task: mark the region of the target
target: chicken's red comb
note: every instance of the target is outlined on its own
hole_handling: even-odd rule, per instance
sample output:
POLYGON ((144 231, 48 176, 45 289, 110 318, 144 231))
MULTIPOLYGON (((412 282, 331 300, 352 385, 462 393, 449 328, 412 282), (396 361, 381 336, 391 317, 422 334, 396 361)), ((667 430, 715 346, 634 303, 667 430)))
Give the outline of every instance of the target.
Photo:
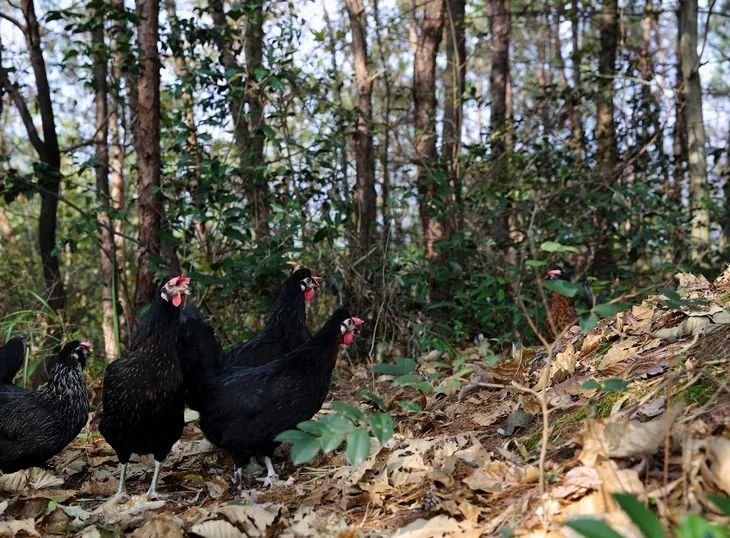
POLYGON ((80 341, 79 347, 81 347, 90 352, 93 351, 93 345, 91 342, 87 341, 82 341, 81 343, 80 341))
POLYGON ((356 317, 353 317, 351 318, 357 327, 358 327, 364 323, 364 320, 361 319, 356 317))
POLYGON ((191 280, 190 278, 183 276, 185 275, 181 275, 170 279, 169 283, 173 285, 182 285, 189 284, 191 280))
POLYGON ((548 276, 560 276, 562 273, 563 272, 559 269, 551 269, 553 270, 549 270, 547 273, 548 276))

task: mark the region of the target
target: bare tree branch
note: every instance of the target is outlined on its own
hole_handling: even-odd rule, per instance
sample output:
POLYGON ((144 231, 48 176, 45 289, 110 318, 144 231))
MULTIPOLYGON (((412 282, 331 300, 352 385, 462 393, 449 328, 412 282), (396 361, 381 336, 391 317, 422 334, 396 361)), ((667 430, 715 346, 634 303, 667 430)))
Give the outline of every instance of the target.
POLYGON ((44 143, 39 136, 36 128, 34 124, 32 116, 24 99, 17 87, 9 80, 6 69, 0 66, 0 84, 10 96, 17 107, 31 143, 36 151, 40 154, 44 151, 44 143))

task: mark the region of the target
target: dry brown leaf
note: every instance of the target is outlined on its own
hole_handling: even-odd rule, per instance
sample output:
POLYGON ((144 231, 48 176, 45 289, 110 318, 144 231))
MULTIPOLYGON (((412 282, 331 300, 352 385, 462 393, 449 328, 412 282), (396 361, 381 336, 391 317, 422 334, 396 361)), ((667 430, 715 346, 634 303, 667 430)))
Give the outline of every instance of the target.
POLYGON ((538 381, 533 389, 540 390, 546 386, 550 386, 555 383, 559 383, 565 380, 574 373, 577 359, 574 348, 572 344, 568 344, 566 348, 563 352, 557 354, 550 365, 549 374, 545 376, 546 364, 538 377, 538 381))
POLYGON ((661 343, 659 339, 655 338, 642 343, 640 337, 630 337, 613 345, 600 360, 596 368, 599 371, 606 371, 635 357, 645 351, 658 347, 661 343))
POLYGON ((134 530, 131 534, 131 538, 182 538, 184 533, 180 525, 175 522, 170 516, 163 514, 156 514, 141 527, 134 530))
POLYGON ((646 403, 645 403, 639 407, 631 414, 630 418, 633 419, 641 415, 650 418, 656 417, 657 416, 664 412, 666 399, 663 395, 651 401, 646 403))
POLYGON ((678 281, 677 292, 707 290, 710 288, 710 282, 702 275, 695 275, 691 273, 678 273, 673 276, 678 281))
POLYGON ((579 459, 583 464, 591 466, 602 459, 611 458, 627 458, 654 454, 664 440, 667 427, 671 428, 676 418, 683 409, 683 403, 677 403, 668 411, 651 421, 641 422, 634 420, 623 420, 605 421, 593 420, 587 422, 582 437, 583 449, 579 459))
POLYGON ((23 470, 10 474, 0 475, 0 490, 9 493, 19 493, 24 492, 28 489, 35 489, 35 490, 54 487, 63 484, 63 479, 60 478, 41 468, 34 467, 23 470))
POLYGON ((533 483, 539 480, 539 472, 536 467, 530 465, 523 467, 516 466, 499 460, 487 461, 484 466, 474 471, 462 481, 471 489, 488 492, 498 492, 503 490, 507 487, 522 483, 533 483))
POLYGON ((581 349, 581 356, 585 357, 587 355, 600 346, 606 338, 605 332, 597 328, 588 332, 583 342, 583 345, 581 349))
POLYGON ((269 526, 273 524, 281 508, 280 504, 270 506, 258 505, 248 506, 237 504, 228 504, 218 509, 218 513, 222 514, 227 519, 239 527, 242 527, 248 536, 261 536, 265 534, 269 526))
POLYGON ((0 537, 7 537, 12 538, 16 536, 27 536, 38 537, 40 536, 35 527, 34 519, 30 518, 26 518, 28 519, 0 521, 0 537))
POLYGON ((246 535, 226 520, 210 520, 197 524, 192 527, 191 532, 203 538, 244 538, 246 535))
POLYGON ((419 519, 400 529, 393 536, 393 538, 477 538, 481 535, 479 528, 467 521, 460 522, 453 518, 442 515, 429 520, 419 519))

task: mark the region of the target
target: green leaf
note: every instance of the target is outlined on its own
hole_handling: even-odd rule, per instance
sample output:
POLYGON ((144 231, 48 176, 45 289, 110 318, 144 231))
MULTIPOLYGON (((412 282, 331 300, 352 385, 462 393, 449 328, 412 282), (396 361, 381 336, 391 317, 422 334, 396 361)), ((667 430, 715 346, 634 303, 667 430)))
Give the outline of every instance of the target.
POLYGON ((358 428, 348 435, 346 445, 346 456, 349 464, 355 466, 363 462, 369 456, 369 437, 366 430, 362 428, 358 428))
POLYGON ((372 371, 376 374, 380 374, 397 376, 411 373, 416 369, 417 365, 416 361, 410 358, 398 358, 395 364, 380 363, 373 366, 372 371))
POLYGON ((319 436, 323 434, 323 432, 327 431, 328 429, 326 425, 317 421, 311 420, 298 423, 297 428, 307 433, 312 435, 319 436))
POLYGON ((591 518, 578 518, 567 522, 566 525, 567 526, 580 534, 588 538, 623 538, 620 534, 615 531, 609 526, 600 520, 591 518))
POLYGON ((370 418, 370 425, 372 433, 377 439, 383 445, 391 438, 394 432, 394 423, 392 417, 387 413, 377 413, 370 418))
POLYGON ((371 402, 377 406, 381 410, 385 411, 387 408, 382 398, 381 398, 374 393, 366 390, 363 390, 358 393, 359 397, 363 398, 371 402))
POLYGON ((623 390, 627 388, 627 383, 623 380, 616 378, 611 378, 602 383, 602 390, 606 392, 618 392, 623 390))
POLYGON ((280 433, 275 437, 275 441, 290 443, 295 443, 307 438, 310 437, 308 434, 300 430, 291 429, 293 430, 287 430, 280 433))
POLYGON ((540 244, 540 249, 544 251, 553 253, 558 252, 564 252, 579 253, 579 249, 573 246, 565 245, 552 241, 547 241, 540 244))
POLYGON ((394 384, 402 386, 409 386, 417 389, 423 392, 430 393, 434 391, 433 386, 429 383, 423 377, 416 375, 402 375, 393 380, 394 384))
POLYGON ((525 262, 527 266, 536 268, 538 267, 542 267, 547 265, 547 261, 541 260, 540 260, 529 259, 525 262))
POLYGON ((292 445, 291 454, 292 462, 296 465, 308 462, 314 458, 320 449, 320 440, 314 437, 308 435, 292 445))
POLYGON ((573 283, 563 280, 557 279, 559 280, 550 280, 543 283, 544 288, 550 291, 556 292, 560 294, 571 298, 575 296, 578 292, 581 287, 577 284, 573 283))
POLYGON ((626 306, 620 303, 603 303, 593 307, 592 311, 602 318, 610 317, 626 309, 626 306))
POLYGON ((660 522, 654 513, 652 512, 642 503, 635 497, 629 494, 621 493, 613 493, 613 497, 622 509, 628 515, 631 520, 641 531, 645 538, 665 538, 665 534, 660 522))
POLYGON ((677 538, 726 538, 727 536, 723 529, 719 525, 714 525, 698 514, 688 514, 681 517, 679 525, 675 529, 675 534, 677 538))
POLYGON ((354 426, 352 422, 340 415, 333 414, 331 415, 326 415, 320 419, 320 422, 327 425, 328 430, 336 434, 340 434, 344 435, 354 430, 354 426))
POLYGON ((345 438, 346 433, 340 432, 335 432, 331 430, 327 430, 321 435, 320 440, 320 444, 321 448, 324 453, 329 453, 338 448, 345 438))
POLYGON ((598 390, 602 387, 601 386, 597 381, 591 379, 581 384, 581 388, 588 390, 598 390))
POLYGON ((582 330, 586 332, 592 329, 598 324, 599 320, 599 316, 592 312, 586 315, 581 315, 579 319, 579 325, 582 330))
POLYGON ((352 405, 348 404, 344 402, 333 402, 331 406, 333 409, 342 415, 354 421, 361 420, 359 421, 365 420, 365 416, 362 411, 352 405))
POLYGON ((667 288, 663 288, 659 293, 668 299, 672 301, 680 302, 681 298, 679 294, 674 290, 667 288))
POLYGON ((721 510, 723 514, 730 517, 730 497, 718 495, 710 494, 707 496, 711 502, 721 510))

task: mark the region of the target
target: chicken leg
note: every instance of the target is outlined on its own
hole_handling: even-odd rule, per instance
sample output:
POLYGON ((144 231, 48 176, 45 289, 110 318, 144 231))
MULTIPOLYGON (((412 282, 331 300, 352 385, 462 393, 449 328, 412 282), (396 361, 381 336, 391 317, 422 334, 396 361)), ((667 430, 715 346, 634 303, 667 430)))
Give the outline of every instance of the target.
POLYGON ((127 501, 128 495, 126 485, 126 474, 128 463, 120 463, 120 472, 118 486, 117 490, 115 494, 111 499, 119 504, 122 504, 127 501))
POLYGON ((153 476, 151 484, 149 489, 146 494, 148 499, 157 499, 159 496, 157 492, 157 484, 161 468, 163 463, 155 460, 155 464, 153 476))

